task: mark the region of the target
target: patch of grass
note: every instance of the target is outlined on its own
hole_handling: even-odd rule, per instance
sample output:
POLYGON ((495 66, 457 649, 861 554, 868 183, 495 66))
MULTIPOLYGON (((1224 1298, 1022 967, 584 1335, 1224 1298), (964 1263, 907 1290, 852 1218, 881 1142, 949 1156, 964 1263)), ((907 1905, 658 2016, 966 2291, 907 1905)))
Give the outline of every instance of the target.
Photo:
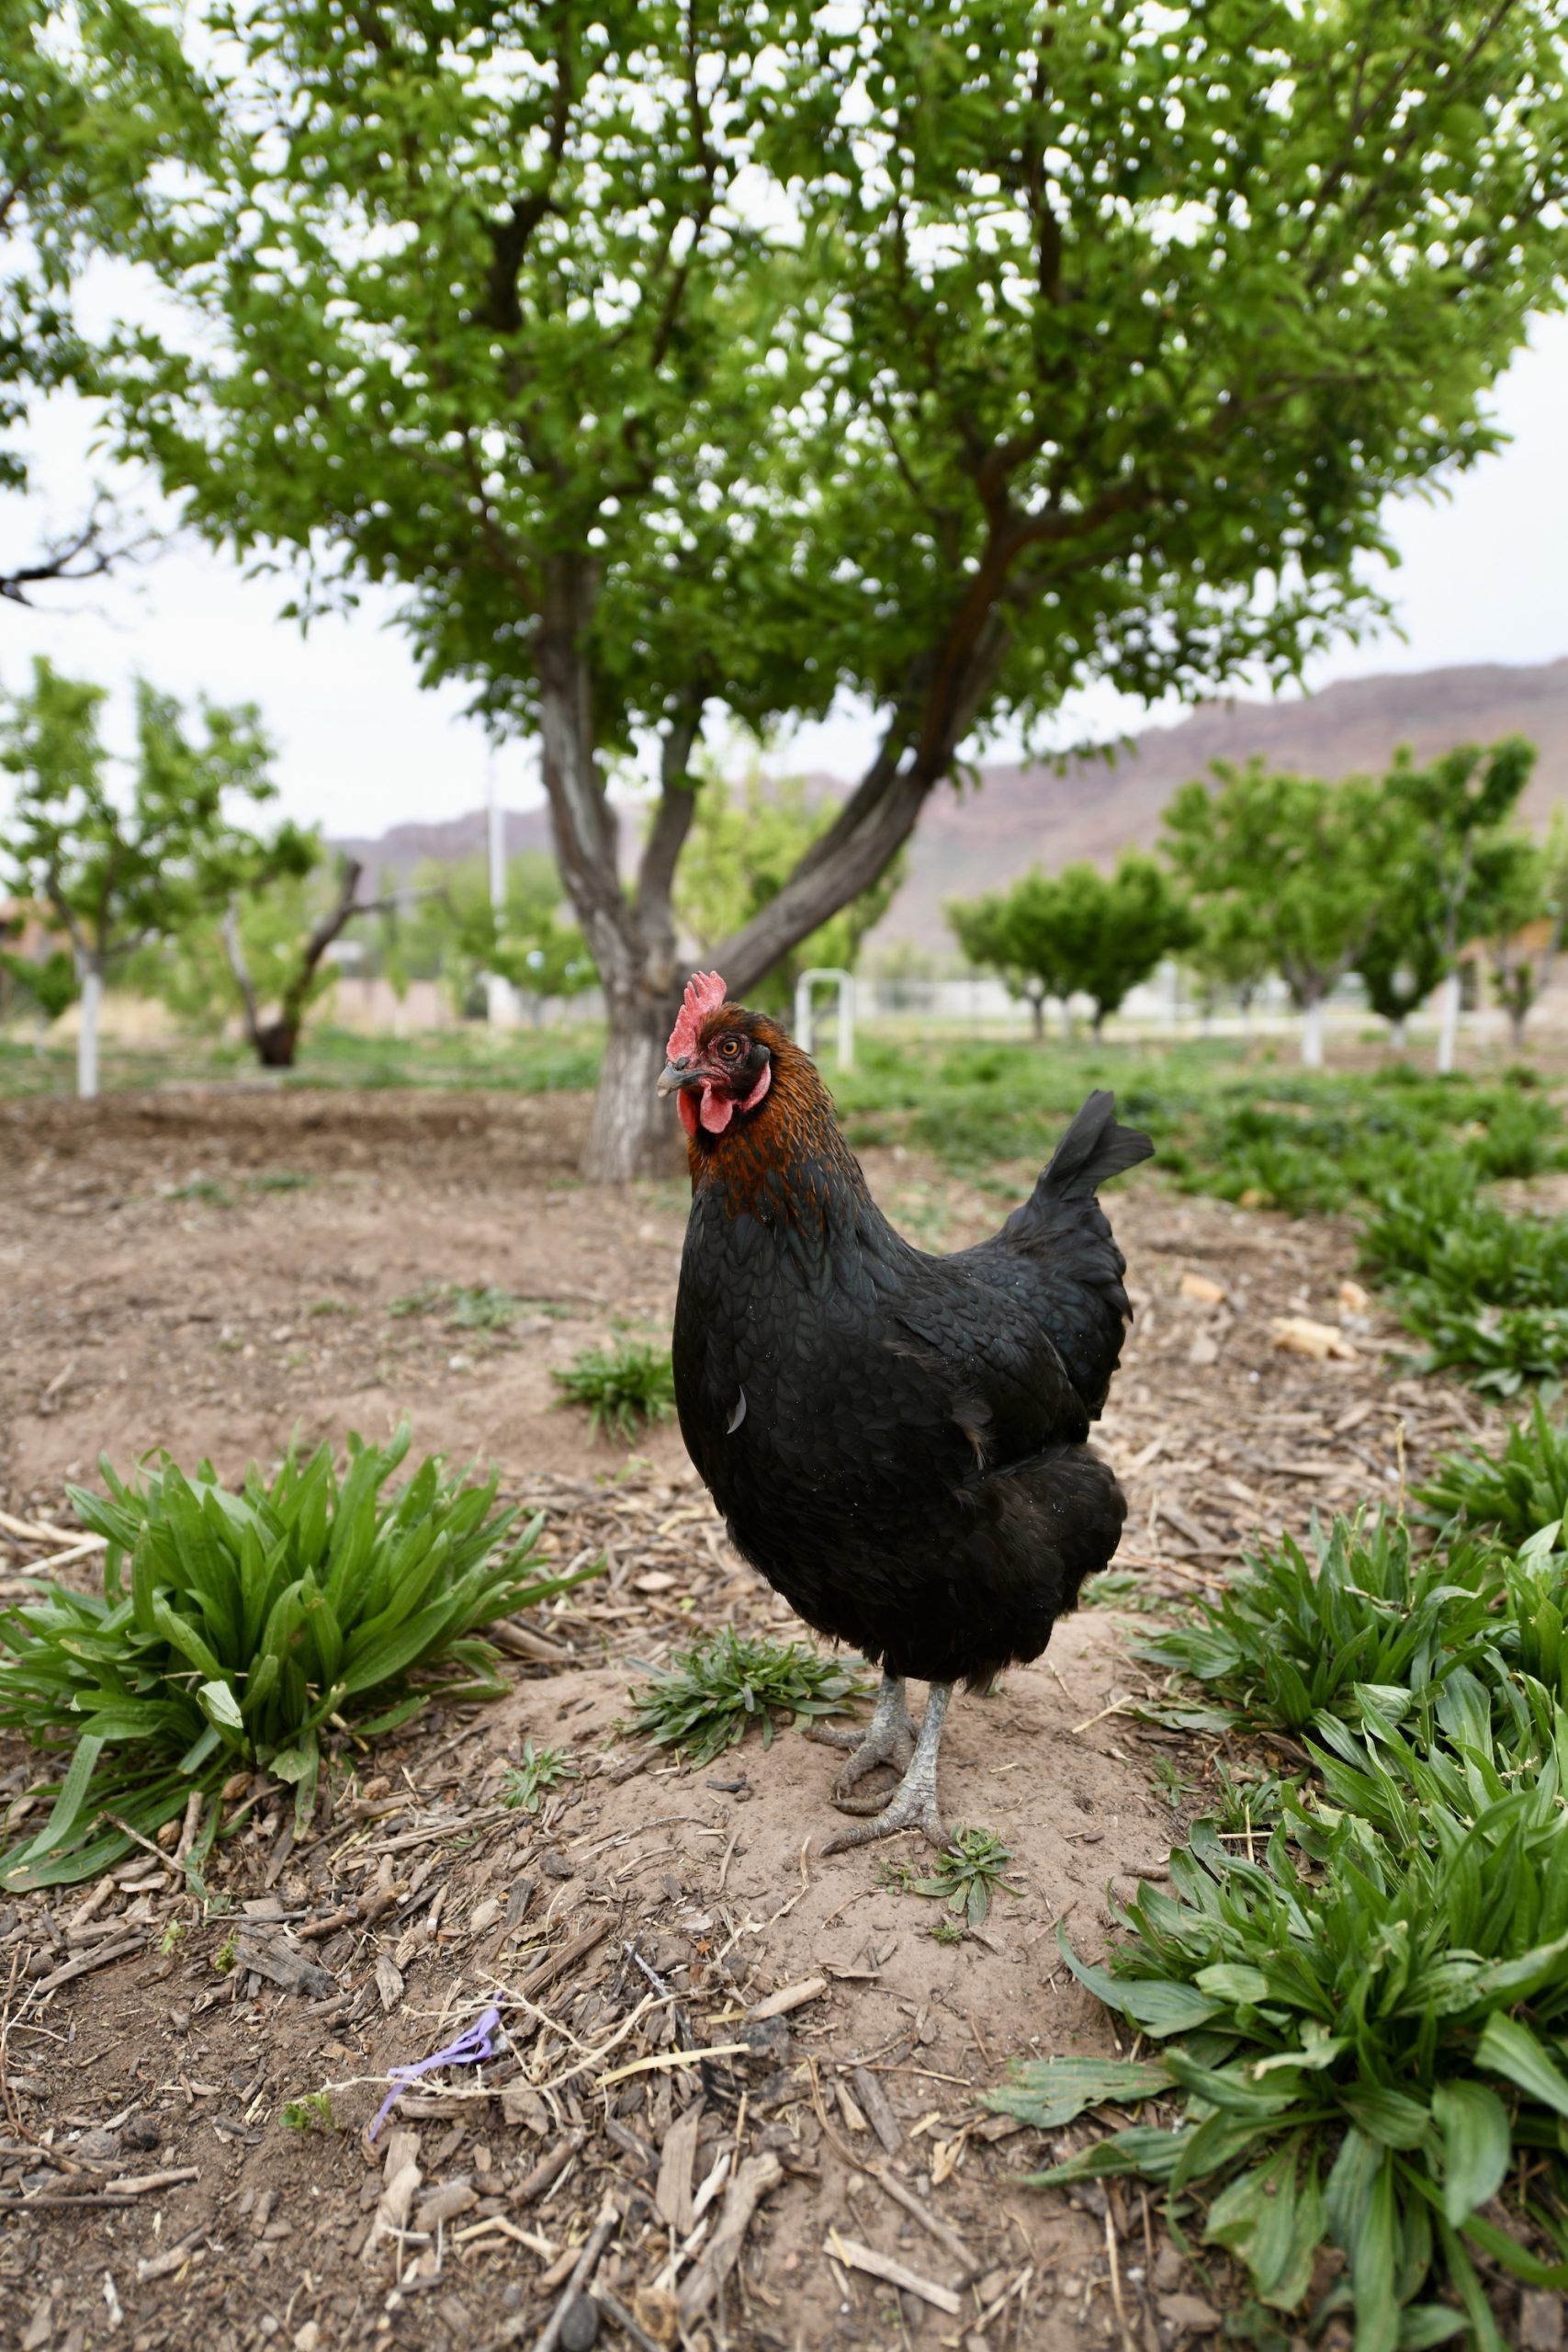
POLYGON ((263 1193, 291 1192, 310 1187, 316 1180, 310 1174, 283 1170, 254 1175, 246 1180, 247 1189, 263 1193))
POLYGON ((509 1769, 498 1801, 503 1805, 534 1814, 538 1812, 544 1795, 561 1781, 577 1777, 577 1769, 562 1747, 547 1746, 536 1749, 531 1737, 525 1740, 519 1764, 509 1769))
MULTIPOLYGON (((985 1828, 960 1826, 929 1874, 919 1876, 910 1865, 889 1863, 883 1865, 883 1881, 914 1894, 942 1901, 959 1933, 984 1924, 995 1892, 1022 1893, 1003 1875, 1012 1857, 996 1832, 985 1828)), ((934 1931, 943 1940, 956 1940, 944 1920, 934 1931)))
POLYGON ((556 1303, 527 1301, 497 1285, 446 1283, 429 1283, 389 1302, 386 1312, 394 1318, 402 1319, 416 1316, 443 1316, 450 1328, 472 1330, 502 1330, 509 1328, 525 1307, 537 1306, 538 1311, 556 1317, 570 1311, 556 1303))
MULTIPOLYGON (((351 1439, 341 1476, 326 1445, 302 1464, 292 1453, 269 1485, 253 1464, 240 1494, 223 1488, 208 1463, 190 1479, 168 1456, 130 1487, 101 1462, 107 1497, 69 1489, 82 1524, 107 1538, 101 1592, 83 1594, 55 1583, 0 1613, 0 1725, 20 1730, 51 1759, 71 1751, 62 1777, 11 1808, 10 1829, 44 1796, 49 1816, 0 1857, 0 1886, 30 1887, 89 1878, 116 1861, 182 1811, 193 1789, 215 1794, 240 1766, 294 1785, 300 1825, 312 1814, 323 1741, 350 1726, 362 1740, 406 1723, 434 1696, 498 1696, 497 1652, 479 1636, 484 1625, 584 1580, 541 1573, 537 1518, 515 1531, 515 1510, 495 1511, 496 1479, 468 1485, 430 1456, 400 1489, 389 1485, 411 1442, 406 1423, 386 1447, 351 1439)), ((198 1871, 220 1821, 214 1801, 191 1860, 198 1871)))
POLYGON ((852 1711, 855 1701, 868 1693, 867 1682, 844 1661, 826 1658, 800 1643, 742 1634, 728 1626, 673 1657, 670 1668, 654 1671, 630 1692, 633 1703, 628 1727, 637 1736, 671 1748, 692 1764, 703 1765, 739 1741, 753 1725, 761 1731, 764 1747, 772 1744, 776 1716, 797 1724, 852 1711))
POLYGON ((565 1401, 585 1407, 594 1432, 631 1442, 643 1425, 669 1418, 673 1408, 673 1374, 667 1348, 622 1340, 613 1350, 596 1348, 581 1351, 568 1369, 552 1371, 551 1377, 565 1401))
POLYGON ((1516 1549, 1451 1536, 1422 1562, 1395 1528, 1375 1537, 1340 1521, 1314 1544, 1324 1595, 1311 1602, 1307 1563, 1282 1551, 1255 1564, 1237 1593, 1199 1611, 1190 1645, 1165 1643, 1165 1656, 1230 1702, 1225 1720, 1302 1740, 1303 1778, 1247 1791, 1245 1837, 1235 1826, 1238 1791, 1172 1855, 1169 1891, 1145 1884, 1116 1917, 1124 1937, 1100 1968, 1082 1962, 1059 1929, 1063 1955, 1081 1982, 1155 2047, 1136 2062, 1031 2061, 988 2103, 1051 2130, 1103 2101, 1156 2109, 1035 2177, 1042 2185, 1127 2174, 1165 2184, 1177 2224, 1235 2256, 1265 2305, 1302 2314, 1323 2245, 1343 2252, 1359 2352, 1381 2352, 1457 2338, 1503 2352, 1494 2301, 1499 2278, 1559 2290, 1568 2284, 1568 1561, 1550 1523, 1516 1549), (1319 1703, 1301 1712, 1313 1623, 1321 1641, 1358 1650, 1356 1675, 1325 1666, 1319 1703), (1292 1674, 1273 1679, 1275 1653, 1292 1674))
POLYGON ((341 1316, 346 1317, 355 1317, 359 1312, 358 1307, 350 1302, 336 1297, 325 1297, 310 1303, 306 1309, 307 1315, 313 1318, 341 1316))
POLYGON ((1533 1401, 1528 1419, 1510 1427, 1501 1456, 1477 1447, 1442 1456, 1431 1479, 1416 1490, 1416 1501, 1431 1522, 1440 1527, 1455 1517, 1470 1527, 1493 1532, 1505 1544, 1516 1546, 1568 1515, 1568 1426, 1550 1419, 1539 1397, 1533 1401))
POLYGON ((232 1197, 225 1186, 216 1179, 195 1175, 181 1184, 160 1187, 159 1197, 170 1202, 199 1202, 211 1205, 224 1207, 232 1206, 232 1197))

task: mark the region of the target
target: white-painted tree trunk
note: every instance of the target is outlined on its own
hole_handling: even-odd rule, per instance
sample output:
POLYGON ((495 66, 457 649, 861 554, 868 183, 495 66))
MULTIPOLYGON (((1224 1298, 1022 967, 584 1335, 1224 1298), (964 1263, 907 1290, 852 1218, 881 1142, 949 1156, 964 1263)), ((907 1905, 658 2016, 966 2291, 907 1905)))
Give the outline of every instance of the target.
POLYGON ((1447 974, 1440 990, 1440 1018, 1436 1067, 1438 1074, 1449 1074, 1454 1070, 1461 1004, 1461 977, 1457 967, 1447 974))
POLYGON ((89 1100, 97 1097, 99 1067, 98 1044, 102 982, 101 974, 94 964, 86 964, 81 975, 80 1011, 77 1054, 77 1091, 79 1099, 89 1100))
POLYGON ((1303 1067, 1320 1069, 1324 1065, 1324 1043, 1323 1003, 1321 999, 1314 999, 1303 1008, 1301 1057, 1303 1067))
POLYGON ((1391 1043, 1394 1051, 1403 1056, 1406 1049, 1406 1020, 1402 1016, 1390 1023, 1391 1043))
POLYGON ((657 1095, 657 1083, 665 1064, 665 1041, 672 1013, 650 1003, 611 1006, 608 1034, 584 1162, 585 1170, 594 1181, 615 1183, 640 1177, 669 1177, 683 1168, 685 1140, 672 1099, 657 1095))

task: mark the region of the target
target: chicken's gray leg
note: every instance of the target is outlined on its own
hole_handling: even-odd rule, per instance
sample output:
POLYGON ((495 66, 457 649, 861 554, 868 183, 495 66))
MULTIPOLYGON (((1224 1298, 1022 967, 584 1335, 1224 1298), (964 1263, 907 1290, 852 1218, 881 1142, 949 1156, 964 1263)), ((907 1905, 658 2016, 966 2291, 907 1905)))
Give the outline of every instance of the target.
POLYGON ((915 1745, 915 1733, 908 1714, 905 1678, 885 1671, 872 1717, 865 1725, 836 1726, 819 1723, 811 1727, 808 1737, 853 1750, 834 1781, 834 1802, 841 1804, 854 1786, 878 1766, 886 1764, 901 1772, 908 1763, 915 1745))
MULTIPOLYGON (((919 1828, 939 1850, 950 1842, 937 1804, 937 1760, 942 1728, 952 1692, 951 1683, 933 1682, 930 1687, 927 1706, 911 1760, 900 1784, 885 1805, 877 1805, 874 1817, 860 1827, 840 1831, 825 1845, 824 1853, 841 1851, 885 1837, 905 1828, 919 1828)), ((871 1811, 875 1801, 835 1796, 840 1811, 871 1811)))

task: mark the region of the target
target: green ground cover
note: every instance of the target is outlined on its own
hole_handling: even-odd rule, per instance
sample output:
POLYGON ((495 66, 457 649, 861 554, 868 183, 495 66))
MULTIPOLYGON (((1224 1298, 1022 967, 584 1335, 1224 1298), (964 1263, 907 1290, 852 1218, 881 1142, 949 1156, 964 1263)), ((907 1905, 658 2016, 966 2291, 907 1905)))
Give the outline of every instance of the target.
POLYGON ((1336 2309, 1353 2314, 1357 2352, 1460 2340, 1501 2352, 1517 2283, 1562 2290, 1568 2285, 1568 1555, 1556 1516, 1519 1538, 1531 1491, 1550 1500, 1560 1481, 1563 1440, 1538 1417, 1509 1442, 1504 1473, 1475 1453, 1446 1462, 1422 1498, 1427 1515, 1461 1505, 1427 1547, 1401 1521, 1344 1522, 1258 1555, 1235 1584, 1138 1648, 1171 1677, 1166 1721, 1268 1746, 1239 1825, 1235 1780, 1172 1857, 1170 1892, 1146 1883, 1115 1915, 1122 1933, 1103 1967, 1086 1964, 1061 1936, 1068 1966, 1146 2045, 1123 2063, 1056 2058, 1021 2064, 991 2103, 1052 2131, 1107 2100, 1135 2117, 1037 2175, 1043 2184, 1128 2174, 1164 2186, 1178 2233, 1227 2252, 1247 2271, 1258 2307, 1247 2340, 1285 2343, 1271 2312, 1315 2333, 1336 2309), (1300 1769, 1275 1779, 1281 1753, 1300 1769))

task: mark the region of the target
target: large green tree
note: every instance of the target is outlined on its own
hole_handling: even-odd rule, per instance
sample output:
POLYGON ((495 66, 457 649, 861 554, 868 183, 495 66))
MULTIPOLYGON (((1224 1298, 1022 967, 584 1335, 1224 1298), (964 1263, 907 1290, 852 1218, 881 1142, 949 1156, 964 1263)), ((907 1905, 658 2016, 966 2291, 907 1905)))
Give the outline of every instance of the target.
POLYGON ((1262 12, 1248 0, 875 0, 846 9, 773 0, 193 0, 190 39, 210 71, 211 146, 165 184, 147 257, 193 316, 185 341, 163 322, 126 360, 118 397, 124 445, 152 458, 197 529, 247 554, 288 551, 305 571, 301 608, 390 583, 426 679, 467 679, 494 729, 536 732, 562 875, 605 985, 612 1023, 588 1165, 614 1176, 662 1161, 655 1079, 680 980, 671 887, 694 813, 693 748, 718 713, 757 726, 860 696, 879 738, 855 788, 783 886, 716 953, 739 993, 882 873, 964 747, 1005 715, 1028 732, 1086 681, 1187 695, 1258 667, 1276 675, 1380 609, 1359 558, 1382 546, 1385 502, 1492 447, 1483 395, 1539 307, 1557 300, 1565 129, 1562 23, 1553 0, 1315 0, 1262 12), (629 888, 623 887, 606 756, 637 744, 659 777, 659 803, 629 888))
MULTIPOLYGON (((0 491, 16 509, 30 484, 27 427, 39 401, 65 386, 90 392, 97 387, 97 351, 78 313, 77 280, 96 254, 127 254, 145 226, 147 181, 161 161, 200 141, 203 119, 175 28, 132 0, 0 0, 0 491)), ((106 494, 90 492, 52 531, 31 540, 9 522, 0 533, 0 600, 27 604, 41 584, 95 578, 148 539, 119 519, 106 494)))

